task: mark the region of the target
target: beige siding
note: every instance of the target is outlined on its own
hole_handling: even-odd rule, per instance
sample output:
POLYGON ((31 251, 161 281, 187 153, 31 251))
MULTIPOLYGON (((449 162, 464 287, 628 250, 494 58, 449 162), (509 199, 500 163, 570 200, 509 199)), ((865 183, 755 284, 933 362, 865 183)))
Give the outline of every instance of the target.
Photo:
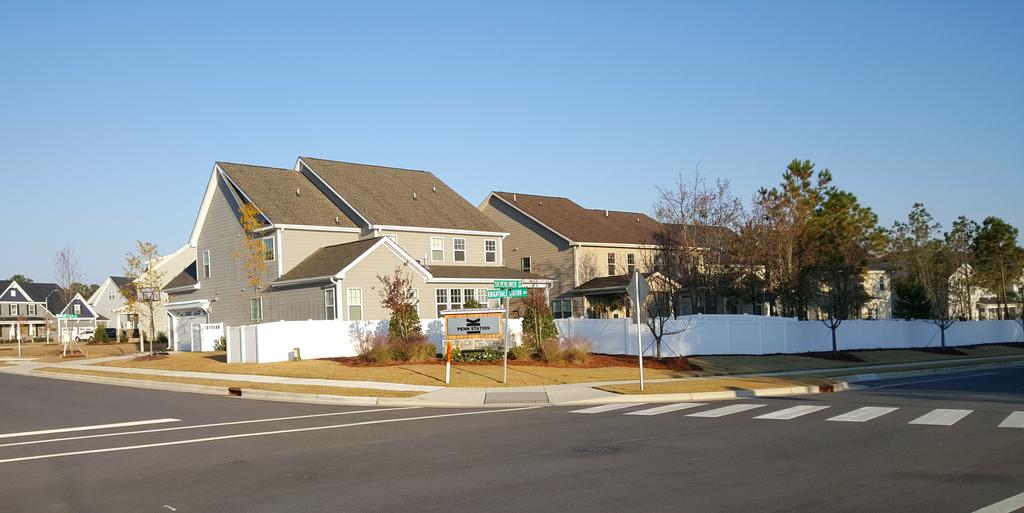
MULTIPOLYGON (((391 275, 396 268, 403 266, 403 261, 390 249, 379 245, 375 250, 348 271, 345 277, 341 282, 339 308, 339 317, 345 320, 349 320, 349 312, 348 288, 357 288, 361 290, 363 307, 362 320, 369 320, 386 319, 390 318, 390 313, 381 305, 379 292, 381 285, 378 276, 391 275)), ((413 288, 418 288, 422 297, 426 286, 423 277, 405 266, 404 272, 413 277, 413 288)), ((421 306, 421 315, 426 313, 421 306)))
POLYGON ((462 265, 485 266, 490 265, 501 266, 502 250, 502 239, 498 236, 464 235, 457 235, 442 233, 428 233, 385 230, 380 234, 395 237, 397 243, 416 260, 421 261, 426 257, 431 258, 430 262, 439 265, 462 265), (439 238, 443 239, 444 256, 443 261, 434 261, 431 256, 431 238, 439 238), (456 261, 454 254, 454 239, 466 239, 466 254, 465 261, 456 261), (496 253, 494 262, 487 262, 485 256, 485 240, 495 240, 496 253))
POLYGON ((324 300, 324 288, 334 288, 333 282, 325 281, 321 283, 316 283, 295 287, 274 288, 269 295, 271 309, 267 310, 267 305, 265 302, 265 320, 269 321, 286 320, 322 320, 326 319, 324 300))
MULTIPOLYGON (((243 263, 244 253, 244 237, 234 201, 222 179, 218 178, 218 187, 214 194, 201 232, 197 242, 197 267, 200 290, 187 295, 187 299, 211 299, 210 322, 223 322, 228 325, 250 324, 249 298, 256 296, 244 275, 243 263), (209 250, 211 258, 211 277, 203 277, 202 253, 209 250)), ((264 320, 272 312, 266 292, 267 285, 278 277, 276 262, 268 262, 261 284, 262 289, 260 295, 264 296, 264 320)), ((183 295, 175 295, 184 299, 183 295)))
POLYGON ((531 257, 531 272, 555 280, 552 290, 552 297, 574 289, 573 252, 567 241, 551 232, 542 226, 500 200, 493 197, 480 209, 497 224, 511 234, 504 239, 504 266, 520 270, 523 257, 531 257))
POLYGON ((578 279, 581 284, 593 278, 628 274, 628 254, 635 255, 636 266, 642 272, 646 272, 647 267, 655 255, 655 251, 650 249, 609 247, 605 246, 580 246, 577 250, 577 264, 579 268, 578 279), (615 257, 615 264, 614 273, 609 274, 608 253, 613 253, 615 257))
POLYGON ((282 242, 280 250, 283 268, 281 272, 286 273, 318 249, 323 247, 351 242, 359 240, 361 234, 357 233, 287 229, 281 231, 282 242))

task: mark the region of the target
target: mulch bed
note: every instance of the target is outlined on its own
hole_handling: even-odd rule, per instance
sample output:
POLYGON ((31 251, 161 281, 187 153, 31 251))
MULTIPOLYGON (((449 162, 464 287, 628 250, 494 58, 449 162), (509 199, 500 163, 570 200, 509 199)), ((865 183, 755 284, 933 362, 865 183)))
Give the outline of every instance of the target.
POLYGON ((915 351, 934 354, 939 354, 959 356, 966 356, 969 354, 956 348, 950 347, 943 348, 941 347, 937 347, 933 348, 919 348, 915 351))
MULTIPOLYGON (((637 356, 619 355, 591 354, 585 364, 581 365, 571 362, 558 365, 552 365, 544 362, 531 360, 509 360, 518 366, 532 366, 566 368, 636 367, 638 363, 637 356)), ((685 358, 678 357, 664 358, 654 358, 644 357, 644 368, 680 371, 701 371, 701 367, 685 358)), ((374 362, 368 362, 357 357, 339 357, 323 359, 348 366, 360 367, 401 366, 417 363, 396 361, 391 363, 382 365, 374 362)), ((472 365, 493 365, 502 361, 498 360, 493 362, 458 362, 459 366, 472 365)), ((444 360, 438 359, 432 361, 418 363, 422 364, 433 364, 442 365, 444 360)))
POLYGON ((862 362, 866 361, 856 355, 848 352, 838 351, 840 352, 812 352, 796 354, 796 355, 835 361, 852 362, 862 362))

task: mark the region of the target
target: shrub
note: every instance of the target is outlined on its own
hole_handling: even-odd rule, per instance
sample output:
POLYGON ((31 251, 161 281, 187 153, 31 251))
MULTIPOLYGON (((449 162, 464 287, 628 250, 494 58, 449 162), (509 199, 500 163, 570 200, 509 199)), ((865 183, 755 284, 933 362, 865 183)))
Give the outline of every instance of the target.
POLYGON ((535 343, 557 337, 558 333, 551 311, 548 305, 544 294, 534 290, 530 290, 529 294, 523 301, 524 312, 522 326, 524 340, 535 343))
POLYGON ((469 309, 478 309, 483 307, 479 301, 474 298, 469 298, 464 303, 464 308, 469 309))
POLYGON ((214 350, 217 351, 226 351, 226 337, 222 336, 223 337, 218 338, 216 342, 215 341, 214 350))
POLYGON ((562 341, 562 349, 567 360, 577 365, 586 365, 589 360, 590 356, 591 341, 585 337, 568 337, 562 341))
POLYGON ((415 363, 421 363, 435 359, 437 353, 435 345, 427 339, 424 335, 417 333, 398 340, 392 339, 388 343, 390 348, 395 359, 415 363))
POLYGON ((391 276, 377 276, 381 284, 380 294, 381 304, 391 312, 388 328, 389 336, 392 340, 402 340, 411 336, 420 335, 422 330, 417 308, 418 300, 415 296, 415 291, 412 286, 413 281, 411 276, 403 272, 401 267, 397 267, 391 276))
POLYGON ((156 337, 158 345, 159 344, 168 344, 168 339, 167 334, 161 331, 157 333, 156 337))
POLYGON ((100 324, 95 328, 95 332, 92 338, 92 342, 99 343, 104 343, 108 341, 105 324, 100 324))
POLYGON ((537 352, 536 346, 529 344, 516 345, 510 349, 510 356, 519 361, 528 361, 534 359, 537 352))
POLYGON ((566 353, 562 348, 557 338, 551 338, 540 341, 542 342, 538 346, 538 354, 541 361, 551 365, 558 365, 564 363, 566 359, 566 353))
POLYGON ((121 330, 119 334, 119 342, 122 343, 127 343, 129 342, 129 338, 127 330, 121 330))
POLYGON ((502 355, 501 351, 495 348, 487 348, 480 350, 457 351, 456 348, 453 348, 452 357, 453 361, 460 362, 490 362, 497 361, 502 359, 502 355))
POLYGON ((394 358, 393 348, 389 345, 387 335, 372 333, 368 333, 361 335, 357 343, 358 357, 362 360, 380 365, 392 362, 394 358))

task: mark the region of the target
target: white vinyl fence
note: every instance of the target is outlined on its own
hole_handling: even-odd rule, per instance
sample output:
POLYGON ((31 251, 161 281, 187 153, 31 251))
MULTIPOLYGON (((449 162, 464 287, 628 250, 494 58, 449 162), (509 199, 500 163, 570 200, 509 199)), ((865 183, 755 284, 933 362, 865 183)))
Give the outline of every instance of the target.
MULTIPOLYGON (((791 318, 744 315, 695 315, 668 321, 665 332, 682 331, 662 339, 662 356, 728 354, 765 354, 831 351, 831 331, 821 321, 801 321, 791 318)), ((849 320, 843 322, 836 333, 839 350, 940 347, 940 332, 937 326, 926 321, 880 320, 849 320)), ((590 340, 592 352, 610 354, 637 354, 637 327, 627 319, 560 319, 556 321, 561 337, 581 337, 590 340)), ((1016 321, 966 321, 956 323, 946 331, 946 345, 953 346, 1021 341, 1024 337, 1016 321)), ((645 354, 654 355, 654 338, 646 325, 641 325, 641 336, 645 354)))
MULTIPOLYGON (((362 337, 371 334, 387 335, 388 321, 307 320, 303 321, 281 321, 245 326, 227 328, 227 363, 265 363, 293 360, 297 348, 302 359, 357 356, 358 352, 357 346, 362 337)), ((438 319, 425 319, 421 321, 423 334, 441 351, 443 342, 443 321, 438 319)), ((521 333, 521 319, 509 319, 510 345, 517 344, 521 333)))

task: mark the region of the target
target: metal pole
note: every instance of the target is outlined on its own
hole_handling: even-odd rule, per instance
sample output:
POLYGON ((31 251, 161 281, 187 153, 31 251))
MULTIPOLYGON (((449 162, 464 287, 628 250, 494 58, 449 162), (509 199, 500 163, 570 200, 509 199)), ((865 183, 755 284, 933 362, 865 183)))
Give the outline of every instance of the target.
POLYGON ((509 335, 509 305, 510 299, 505 297, 504 341, 504 351, 503 374, 503 384, 507 384, 508 368, 509 335))
POLYGON ((639 285, 639 279, 635 279, 635 283, 636 304, 634 307, 636 311, 637 327, 638 352, 640 381, 640 391, 644 390, 643 359, 642 352, 643 352, 641 331, 640 326, 640 308, 639 285))

